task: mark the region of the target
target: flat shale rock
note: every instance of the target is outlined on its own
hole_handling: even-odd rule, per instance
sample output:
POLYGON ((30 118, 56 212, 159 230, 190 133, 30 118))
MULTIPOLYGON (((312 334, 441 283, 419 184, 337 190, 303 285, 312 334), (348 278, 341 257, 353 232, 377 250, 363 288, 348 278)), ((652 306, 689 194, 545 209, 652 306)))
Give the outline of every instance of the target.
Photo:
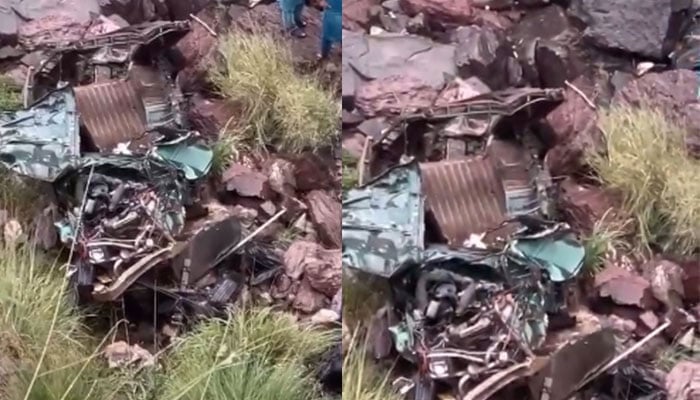
POLYGON ((342 206, 340 202, 324 191, 318 190, 313 190, 306 195, 306 202, 310 219, 314 224, 319 235, 324 244, 330 248, 335 248, 340 249, 342 245, 341 218, 342 206))
POLYGON ((410 113, 429 108, 435 100, 438 94, 437 90, 425 83, 422 79, 408 75, 393 75, 364 83, 357 89, 355 100, 355 104, 364 116, 370 118, 379 115, 410 113))

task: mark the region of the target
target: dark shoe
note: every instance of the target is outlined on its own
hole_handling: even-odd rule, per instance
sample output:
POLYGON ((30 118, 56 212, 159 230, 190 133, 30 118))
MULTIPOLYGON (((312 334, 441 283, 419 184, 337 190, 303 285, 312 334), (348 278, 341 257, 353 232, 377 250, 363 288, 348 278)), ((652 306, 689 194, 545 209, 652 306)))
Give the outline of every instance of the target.
POLYGON ((301 21, 297 21, 297 25, 299 28, 303 28, 307 26, 307 22, 303 20, 299 20, 301 21))

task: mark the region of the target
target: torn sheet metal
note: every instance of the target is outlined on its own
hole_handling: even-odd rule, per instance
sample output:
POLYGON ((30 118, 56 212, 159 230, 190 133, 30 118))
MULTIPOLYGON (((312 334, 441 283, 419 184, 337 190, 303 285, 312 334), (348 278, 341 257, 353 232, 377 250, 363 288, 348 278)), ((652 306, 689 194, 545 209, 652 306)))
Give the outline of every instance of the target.
POLYGON ((127 27, 105 34, 68 42, 54 42, 42 43, 40 49, 46 54, 32 73, 30 98, 56 86, 58 82, 66 81, 73 85, 85 85, 84 77, 94 76, 92 83, 100 82, 100 77, 104 75, 108 78, 126 78, 125 73, 129 63, 137 53, 144 53, 153 60, 157 60, 163 50, 180 38, 189 30, 189 21, 178 21, 172 22, 156 21, 127 27), (96 66, 104 67, 98 75, 96 66))
POLYGON ((548 273, 548 278, 555 282, 563 282, 571 279, 579 273, 583 266, 585 255, 585 249, 570 230, 566 227, 558 229, 562 226, 557 226, 549 233, 545 232, 515 240, 510 244, 510 251, 528 263, 533 263, 537 265, 548 273), (556 234, 557 229, 561 231, 564 235, 556 234))
POLYGON ((180 242, 172 260, 172 266, 178 280, 187 285, 193 284, 217 265, 220 256, 232 246, 240 241, 242 230, 239 220, 233 216, 203 228, 196 233, 186 242, 180 242))
POLYGON ((551 355, 544 366, 529 382, 529 387, 533 399, 565 400, 570 398, 571 392, 580 386, 591 374, 596 372, 614 358, 616 351, 616 346, 614 332, 609 329, 603 329, 576 339, 562 346, 551 355))
POLYGON ((417 163, 411 163, 390 170, 375 179, 364 187, 347 191, 343 203, 342 223, 343 243, 343 263, 385 277, 393 275, 403 265, 419 262, 424 248, 423 240, 424 232, 424 203, 419 172, 417 163))
POLYGON ((78 114, 76 110, 76 102, 71 90, 63 88, 50 93, 35 103, 26 110, 0 114, 0 163, 16 173, 40 180, 51 182, 61 175, 65 170, 75 165, 80 153, 78 114))
POLYGON ((182 141, 177 143, 159 144, 154 152, 158 157, 182 171, 187 179, 192 181, 200 179, 206 175, 210 171, 213 161, 213 151, 207 146, 200 144, 191 144, 182 141))

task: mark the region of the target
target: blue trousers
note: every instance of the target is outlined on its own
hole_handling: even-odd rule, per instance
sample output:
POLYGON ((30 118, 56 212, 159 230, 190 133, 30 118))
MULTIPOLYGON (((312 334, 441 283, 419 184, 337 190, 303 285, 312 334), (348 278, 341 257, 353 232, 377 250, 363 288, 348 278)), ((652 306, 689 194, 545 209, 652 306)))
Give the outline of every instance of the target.
POLYGON ((304 0, 279 0, 279 2, 282 14, 282 20, 284 28, 289 31, 302 26, 302 14, 304 6, 304 0))
POLYGON ((325 57, 329 54, 333 44, 340 43, 342 40, 342 11, 326 9, 323 14, 321 42, 321 56, 325 57))

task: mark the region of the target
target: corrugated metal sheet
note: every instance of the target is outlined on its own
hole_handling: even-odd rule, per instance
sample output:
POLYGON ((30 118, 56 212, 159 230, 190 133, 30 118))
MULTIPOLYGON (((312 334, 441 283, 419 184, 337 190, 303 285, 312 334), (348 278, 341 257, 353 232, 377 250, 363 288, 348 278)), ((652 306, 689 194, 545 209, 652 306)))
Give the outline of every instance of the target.
POLYGON ((487 239, 506 235, 512 231, 512 226, 494 230, 498 226, 515 215, 527 214, 537 208, 537 192, 531 183, 525 150, 509 143, 494 141, 485 155, 475 156, 462 159, 420 164, 421 176, 427 206, 444 238, 452 245, 460 245, 471 235, 493 230, 487 237, 487 239))
POLYGON ((420 167, 427 207, 434 217, 443 237, 451 244, 460 245, 473 233, 480 233, 499 225, 504 219, 505 212, 503 190, 489 159, 485 157, 474 157, 461 160, 453 160, 421 164, 420 167))
POLYGON ((118 144, 140 138, 146 130, 146 118, 143 103, 137 89, 137 85, 130 81, 113 81, 113 82, 94 84, 74 88, 81 119, 93 142, 100 151, 109 151, 118 144))

